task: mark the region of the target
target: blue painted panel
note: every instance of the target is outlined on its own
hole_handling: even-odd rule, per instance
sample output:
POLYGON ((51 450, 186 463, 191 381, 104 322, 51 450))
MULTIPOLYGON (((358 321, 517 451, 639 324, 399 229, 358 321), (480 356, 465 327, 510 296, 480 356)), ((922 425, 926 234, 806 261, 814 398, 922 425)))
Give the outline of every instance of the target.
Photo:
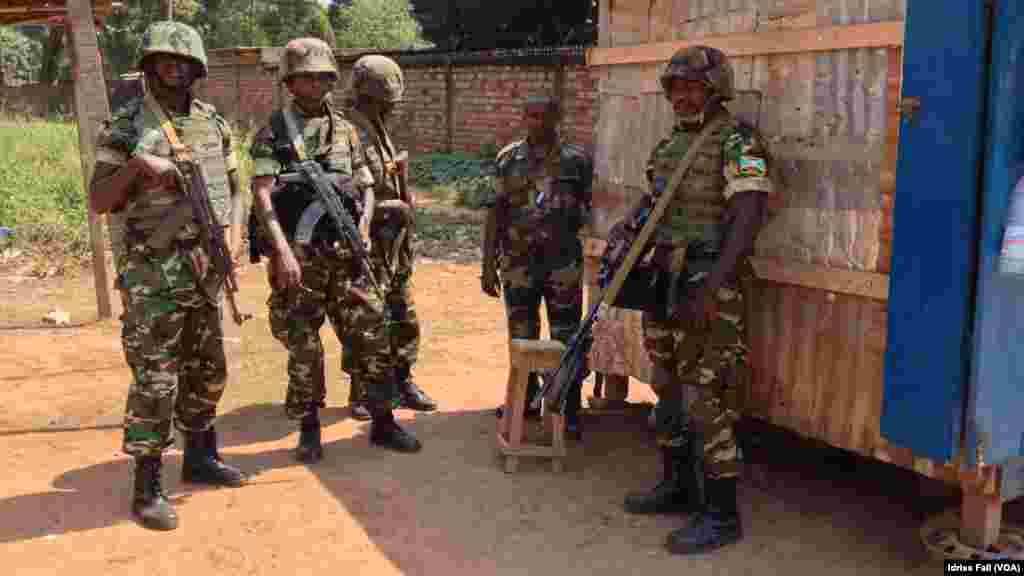
POLYGON ((894 231, 888 315, 888 332, 881 435, 892 443, 912 450, 917 455, 944 462, 959 444, 967 369, 977 227, 977 204, 983 143, 984 98, 986 79, 987 20, 985 2, 957 0, 907 0, 902 97, 919 97, 922 105, 910 120, 902 119, 894 209, 894 231))
MULTIPOLYGON (((978 283, 974 350, 967 415, 968 445, 973 447, 975 438, 982 438, 986 463, 1002 463, 1011 457, 1024 456, 1024 355, 1024 283, 1024 278, 1002 275, 999 271, 999 255, 1008 212, 1010 195, 1017 181, 1024 173, 1021 169, 1024 156, 1024 36, 1020 32, 1024 26, 1024 4, 1018 0, 1000 0, 995 7, 989 103, 989 141, 987 145, 981 231, 978 258, 978 283)), ((1018 482, 1010 481, 1005 486, 1016 493, 1022 492, 1018 482)), ((967 455, 973 464, 974 451, 970 450, 967 455)))

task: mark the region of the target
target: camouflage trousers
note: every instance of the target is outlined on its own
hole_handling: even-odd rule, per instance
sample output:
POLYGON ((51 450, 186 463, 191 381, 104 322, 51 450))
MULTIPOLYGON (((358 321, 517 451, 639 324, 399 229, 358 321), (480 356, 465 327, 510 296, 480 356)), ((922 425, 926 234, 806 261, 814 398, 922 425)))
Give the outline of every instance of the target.
MULTIPOLYGON (((420 339, 420 329, 412 292, 413 285, 412 280, 414 255, 412 247, 413 241, 407 236, 397 251, 397 261, 392 259, 394 245, 391 238, 376 231, 371 237, 371 261, 378 283, 385 289, 394 366, 399 382, 411 378, 412 369, 417 359, 420 339)), ((342 352, 342 370, 350 376, 354 387, 353 398, 363 399, 366 395, 365 376, 357 368, 354 347, 345 341, 342 352)))
POLYGON ((705 331, 697 334, 683 326, 656 319, 648 312, 644 312, 642 322, 644 345, 652 362, 675 376, 673 390, 659 390, 659 402, 655 410, 658 441, 662 446, 680 446, 686 442, 691 427, 703 444, 702 451, 707 476, 713 479, 739 476, 738 451, 733 427, 739 418, 737 398, 738 377, 747 367, 747 349, 743 324, 744 308, 742 291, 723 287, 717 294, 718 316, 705 331), (683 386, 696 392, 688 403, 683 386))
POLYGON ((582 257, 572 260, 564 266, 550 267, 539 261, 514 261, 510 264, 502 263, 501 276, 508 326, 509 337, 519 339, 540 339, 540 306, 544 301, 551 338, 567 344, 579 327, 582 320, 582 257))
POLYGON ((221 308, 200 291, 188 251, 176 247, 163 254, 137 249, 119 255, 117 284, 123 304, 121 339, 127 363, 133 375, 128 394, 124 423, 123 452, 133 456, 159 455, 173 443, 172 425, 182 432, 205 430, 212 425, 227 379, 227 368, 223 340, 221 308))
POLYGON ((397 397, 394 381, 389 329, 381 300, 364 276, 353 279, 354 260, 347 248, 305 248, 292 246, 302 271, 302 287, 285 290, 274 288, 268 302, 272 335, 287 347, 289 381, 285 404, 286 415, 296 420, 325 405, 326 393, 324 354, 320 331, 327 317, 339 341, 348 343, 353 349, 358 369, 364 380, 370 402, 380 404, 393 404, 397 397))

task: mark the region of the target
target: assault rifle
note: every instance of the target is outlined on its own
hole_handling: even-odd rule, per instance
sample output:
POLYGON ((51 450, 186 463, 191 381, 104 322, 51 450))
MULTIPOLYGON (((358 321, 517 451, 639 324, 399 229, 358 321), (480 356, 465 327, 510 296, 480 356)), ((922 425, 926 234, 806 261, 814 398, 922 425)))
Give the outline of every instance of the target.
POLYGON ((316 160, 306 160, 291 163, 288 167, 287 171, 278 175, 278 183, 286 185, 308 185, 315 191, 316 201, 302 214, 302 219, 296 227, 296 241, 308 243, 310 239, 303 237, 304 228, 311 235, 316 223, 323 214, 320 210, 326 212, 340 237, 349 245, 363 273, 367 275, 369 281, 376 292, 383 299, 385 294, 376 280, 369 254, 359 232, 358 228, 345 208, 328 175, 316 160), (319 209, 313 206, 319 203, 319 209), (308 219, 312 221, 303 222, 308 219))
POLYGON ((238 289, 238 281, 232 256, 226 242, 223 228, 214 217, 206 183, 199 168, 192 162, 179 162, 179 173, 190 182, 189 186, 179 179, 180 190, 185 191, 193 214, 199 225, 201 241, 214 269, 222 271, 224 275, 225 291, 234 322, 239 326, 253 315, 240 312, 234 296, 238 289))

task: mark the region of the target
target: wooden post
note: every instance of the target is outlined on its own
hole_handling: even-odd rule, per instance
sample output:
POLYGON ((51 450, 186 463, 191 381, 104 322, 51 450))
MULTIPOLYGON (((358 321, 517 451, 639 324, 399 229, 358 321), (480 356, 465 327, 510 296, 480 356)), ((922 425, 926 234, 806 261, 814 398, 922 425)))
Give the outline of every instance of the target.
POLYGON ((451 54, 449 54, 445 67, 446 103, 446 152, 451 154, 454 150, 455 115, 455 94, 454 69, 451 54))
MULTIPOLYGON (((102 69, 91 0, 69 0, 67 4, 69 19, 67 32, 71 41, 75 74, 74 79, 75 110, 78 127, 80 154, 84 187, 88 191, 95 161, 94 146, 99 124, 110 116, 108 97, 102 69)), ((94 278, 99 319, 111 318, 110 292, 105 257, 106 250, 103 241, 103 226, 100 217, 90 207, 88 216, 93 263, 94 278)))
POLYGON ((1000 485, 1002 471, 1000 467, 983 465, 979 457, 979 466, 973 473, 964 475, 961 479, 962 494, 960 540, 968 546, 981 550, 986 550, 996 543, 1000 534, 1002 515, 1002 505, 1000 485))

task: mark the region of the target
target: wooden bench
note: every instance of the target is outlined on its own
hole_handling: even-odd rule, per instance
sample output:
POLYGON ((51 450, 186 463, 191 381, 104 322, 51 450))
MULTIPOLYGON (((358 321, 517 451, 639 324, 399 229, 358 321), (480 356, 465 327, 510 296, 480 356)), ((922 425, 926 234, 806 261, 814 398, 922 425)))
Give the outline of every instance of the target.
POLYGON ((551 459, 552 471, 557 473, 562 471, 562 459, 566 456, 565 437, 565 416, 544 409, 544 426, 550 438, 550 445, 524 443, 523 439, 525 430, 524 421, 527 400, 526 393, 530 373, 542 373, 558 369, 565 348, 562 343, 552 340, 533 340, 511 339, 509 343, 510 367, 504 407, 502 417, 498 419, 497 442, 498 451, 505 457, 505 469, 509 474, 516 471, 519 457, 538 457, 551 459))

